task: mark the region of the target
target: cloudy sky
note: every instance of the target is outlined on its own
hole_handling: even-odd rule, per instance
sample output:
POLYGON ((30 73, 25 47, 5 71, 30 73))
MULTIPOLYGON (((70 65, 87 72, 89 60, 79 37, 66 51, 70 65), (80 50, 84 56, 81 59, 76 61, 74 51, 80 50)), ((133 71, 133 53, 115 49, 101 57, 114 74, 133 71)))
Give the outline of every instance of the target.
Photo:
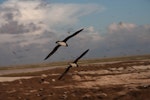
POLYGON ((70 60, 74 59, 87 49, 90 49, 89 53, 83 58, 99 58, 119 56, 150 54, 150 12, 150 0, 115 0, 111 1, 103 0, 0 0, 0 62, 0 66, 20 64, 40 63, 57 61, 70 60), (79 34, 68 41, 69 47, 62 47, 52 56, 46 61, 42 61, 47 55, 55 46, 55 42, 58 40, 62 40, 69 35, 82 28, 85 30, 79 34))

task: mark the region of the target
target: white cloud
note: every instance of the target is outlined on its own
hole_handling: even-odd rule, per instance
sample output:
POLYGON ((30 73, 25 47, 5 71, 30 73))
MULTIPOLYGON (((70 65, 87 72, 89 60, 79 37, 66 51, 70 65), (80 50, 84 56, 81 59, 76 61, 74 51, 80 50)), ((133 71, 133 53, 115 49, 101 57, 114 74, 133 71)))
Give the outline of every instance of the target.
MULTIPOLYGON (((93 44, 93 45, 102 40, 103 39, 102 35, 101 37, 99 32, 95 30, 93 26, 89 26, 91 27, 84 28, 83 32, 79 35, 77 40, 81 43, 81 48, 84 44, 85 46, 85 47, 90 44, 90 45, 93 44), (83 44, 83 45, 82 46, 82 44, 83 44)), ((94 47, 95 47, 95 46, 94 45, 94 47)))
POLYGON ((131 23, 127 23, 121 22, 120 23, 116 24, 118 23, 113 23, 108 27, 109 33, 113 33, 120 30, 126 30, 131 31, 132 29, 136 27, 136 25, 131 23))
MULTIPOLYGON (((1 25, 1 30, 0 28, 1 33, 10 33, 15 34, 19 33, 19 34, 23 32, 24 33, 29 33, 28 36, 28 41, 30 41, 30 43, 34 43, 35 41, 29 40, 31 35, 32 34, 41 34, 45 32, 47 30, 52 31, 56 31, 54 27, 60 24, 63 26, 63 25, 76 23, 78 21, 79 17, 92 13, 94 11, 98 10, 99 6, 95 4, 89 5, 91 4, 80 5, 82 4, 47 4, 47 6, 45 6, 39 5, 42 3, 41 0, 35 0, 37 1, 31 0, 33 1, 19 0, 10 0, 0 5, 1 9, 0 18, 5 20, 1 20, 0 27, 1 25), (36 28, 35 30, 29 31, 32 26, 36 28)), ((8 38, 9 41, 12 40, 18 40, 14 38, 14 36, 5 35, 1 35, 1 38, 7 38, 8 38)), ((25 42, 27 43, 20 43, 23 44, 29 44, 29 42, 25 42)), ((1 43, 6 41, 2 41, 2 39, 1 39, 1 43)), ((23 34, 22 36, 25 38, 26 38, 23 34)))
MULTIPOLYGON (((65 25, 69 25, 74 24, 78 22, 79 18, 92 13, 94 12, 98 12, 103 10, 104 8, 96 4, 69 4, 57 3, 47 4, 46 6, 40 5, 43 3, 42 0, 31 0, 33 1, 25 0, 10 0, 6 2, 5 1, 2 5, 1 3, 1 9, 2 7, 0 18, 3 19, 2 16, 3 15, 7 13, 11 13, 13 17, 13 20, 18 21, 18 23, 25 24, 34 23, 40 25, 40 24, 45 25, 46 28, 48 29, 52 29, 56 26, 65 25), (10 10, 11 8, 11 12, 10 10)), ((8 21, 5 21, 2 23, 6 22, 8 21)))
MULTIPOLYGON (((0 12, 1 10, 0 17, 0 30, 1 34, 26 34, 28 33, 28 37, 29 39, 32 33, 32 37, 38 34, 43 34, 46 32, 44 31, 53 32, 57 33, 55 32, 61 33, 55 28, 59 26, 62 27, 63 27, 66 25, 76 24, 78 22, 79 18, 92 13, 96 11, 102 11, 103 9, 104 8, 96 4, 70 4, 56 3, 41 5, 44 4, 42 0, 9 0, 0 5, 0 12)), ((4 38, 9 37, 9 41, 15 39, 12 35, 8 36, 9 35, 2 35, 1 38, 6 37, 4 38), (10 39, 11 36, 14 39, 10 39)), ((21 43, 24 44, 29 44, 27 43, 21 43)), ((25 38, 24 35, 21 36, 25 38)))
MULTIPOLYGON (((63 33, 61 30, 61 28, 72 25, 76 25, 80 22, 80 18, 93 13, 103 11, 104 9, 103 7, 96 4, 78 4, 50 3, 45 3, 45 1, 41 0, 8 0, 0 4, 0 34, 0 48, 3 48, 2 54, 12 63, 11 60, 13 56, 9 55, 9 53, 5 53, 9 51, 9 50, 5 51, 5 49, 11 48, 10 52, 14 50, 15 51, 17 50, 22 51, 21 57, 22 56, 26 58, 22 58, 24 63, 30 61, 37 61, 38 56, 43 54, 40 53, 47 51, 49 51, 49 49, 52 49, 52 45, 56 45, 54 41, 56 41, 59 39, 63 39, 63 33), (27 52, 31 55, 29 56, 26 55, 26 51, 23 50, 27 48, 32 49, 27 52)), ((97 42, 99 38, 94 35, 98 35, 98 33, 94 31, 94 27, 90 27, 88 33, 84 35, 87 37, 86 40, 91 37, 90 36, 91 32, 93 33, 92 39, 93 43, 96 39, 97 42)), ((85 38, 85 37, 81 35, 80 38, 85 38)), ((6 62, 0 62, 3 63, 8 63, 6 62)), ((0 59, 4 59, 5 58, 0 58, 0 59)), ((4 61, 6 60, 2 60, 0 61, 4 61)), ((83 43, 85 43, 84 40, 83 43)))
POLYGON ((98 51, 102 51, 99 53, 97 52, 97 55, 113 56, 124 55, 124 54, 128 55, 132 55, 137 54, 137 55, 150 53, 149 51, 150 47, 150 29, 150 25, 138 25, 131 23, 125 23, 124 22, 117 24, 118 23, 114 23, 109 25, 107 31, 102 37, 103 37, 99 42, 99 44, 95 50, 98 51))

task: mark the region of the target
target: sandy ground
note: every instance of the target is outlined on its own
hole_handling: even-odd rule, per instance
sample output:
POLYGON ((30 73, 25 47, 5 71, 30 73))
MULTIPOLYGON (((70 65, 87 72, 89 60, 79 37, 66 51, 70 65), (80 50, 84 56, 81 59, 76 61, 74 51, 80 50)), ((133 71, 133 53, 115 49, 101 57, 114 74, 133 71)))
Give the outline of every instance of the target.
POLYGON ((150 60, 140 61, 142 60, 137 60, 133 61, 127 61, 111 63, 99 64, 82 65, 77 68, 72 68, 62 80, 58 80, 59 75, 66 69, 62 68, 57 68, 44 71, 40 74, 36 73, 33 77, 26 77, 28 76, 20 77, 0 77, 1 82, 0 83, 0 100, 149 100, 150 96, 150 60))
POLYGON ((16 73, 24 73, 31 72, 42 71, 56 68, 60 68, 64 66, 56 66, 54 67, 44 67, 34 68, 20 69, 4 70, 0 70, 0 75, 4 75, 16 73))
MULTIPOLYGON (((4 75, 16 73, 25 73, 30 72, 43 71, 51 69, 60 68, 66 67, 64 66, 50 66, 48 67, 41 67, 35 68, 31 68, 23 69, 25 68, 21 69, 17 69, 7 70, 0 70, 0 75, 4 75)), ((112 64, 118 62, 122 62, 120 61, 113 61, 111 62, 106 62, 92 63, 92 64, 96 65, 103 64, 107 64, 105 63, 109 64, 112 64)), ((81 64, 84 65, 88 65, 86 64, 81 64)))
POLYGON ((15 80, 24 79, 28 79, 33 77, 0 77, 0 82, 10 82, 15 80))

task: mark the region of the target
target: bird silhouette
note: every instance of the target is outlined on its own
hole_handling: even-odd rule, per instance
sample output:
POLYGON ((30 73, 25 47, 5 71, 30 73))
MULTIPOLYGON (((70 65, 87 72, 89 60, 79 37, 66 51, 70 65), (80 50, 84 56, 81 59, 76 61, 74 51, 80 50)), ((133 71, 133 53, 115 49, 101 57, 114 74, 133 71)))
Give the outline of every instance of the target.
POLYGON ((68 47, 67 40, 68 40, 82 31, 83 31, 83 28, 77 31, 71 35, 67 37, 62 41, 56 41, 57 45, 46 57, 44 60, 48 59, 48 58, 56 52, 60 46, 63 46, 68 47))
POLYGON ((89 50, 88 48, 85 52, 84 52, 76 59, 71 63, 69 65, 64 72, 65 73, 62 73, 60 77, 59 76, 58 80, 62 79, 63 76, 69 71, 71 67, 78 67, 78 63, 77 65, 78 60, 82 58, 89 50))

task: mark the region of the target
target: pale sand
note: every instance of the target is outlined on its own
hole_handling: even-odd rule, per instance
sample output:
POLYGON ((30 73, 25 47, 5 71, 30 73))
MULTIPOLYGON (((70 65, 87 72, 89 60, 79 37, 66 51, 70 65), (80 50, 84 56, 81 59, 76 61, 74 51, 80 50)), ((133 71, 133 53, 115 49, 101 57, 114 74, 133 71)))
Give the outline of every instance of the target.
POLYGON ((0 77, 0 82, 7 82, 5 81, 9 82, 20 79, 28 79, 33 77, 0 77))

